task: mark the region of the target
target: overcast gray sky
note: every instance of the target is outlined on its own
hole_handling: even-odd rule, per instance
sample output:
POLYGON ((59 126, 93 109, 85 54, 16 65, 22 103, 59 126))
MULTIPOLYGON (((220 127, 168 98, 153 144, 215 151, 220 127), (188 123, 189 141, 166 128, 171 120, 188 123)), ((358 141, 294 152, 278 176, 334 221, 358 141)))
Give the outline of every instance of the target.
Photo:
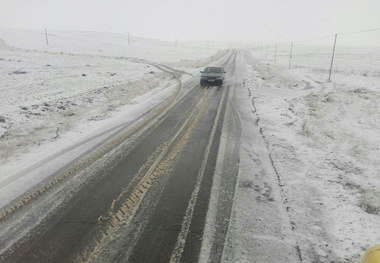
POLYGON ((342 32, 355 31, 380 27, 380 0, 234 0, 89 0, 0 0, 0 27, 7 28, 32 29, 71 30, 85 30, 124 33, 147 37, 172 40, 176 38, 184 40, 262 40, 287 41, 307 39, 342 32))

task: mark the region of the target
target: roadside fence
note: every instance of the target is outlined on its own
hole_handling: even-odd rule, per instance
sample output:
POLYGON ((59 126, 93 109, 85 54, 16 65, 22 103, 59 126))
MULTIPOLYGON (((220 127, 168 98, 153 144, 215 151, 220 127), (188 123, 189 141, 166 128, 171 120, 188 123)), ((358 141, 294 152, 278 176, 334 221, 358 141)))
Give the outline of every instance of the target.
MULTIPOLYGON (((213 49, 217 50, 226 49, 248 49, 252 50, 253 55, 280 66, 291 68, 304 67, 309 67, 324 73, 329 81, 331 80, 334 72, 345 71, 349 71, 354 74, 360 74, 364 76, 373 75, 380 76, 380 28, 366 30, 334 34, 311 39, 294 41, 285 43, 262 42, 226 41, 183 41, 174 37, 172 41, 159 40, 132 35, 128 33, 124 34, 92 32, 61 32, 53 31, 52 36, 69 37, 79 41, 91 41, 92 38, 97 41, 102 41, 110 45, 123 46, 136 46, 147 47, 155 46, 174 50, 178 48, 189 49, 213 49)), ((49 45, 49 31, 45 28, 44 35, 46 39, 46 44, 49 45)))
POLYGON ((266 59, 267 61, 277 65, 290 68, 305 67, 309 67, 326 73, 326 76, 330 82, 334 72, 345 71, 349 71, 353 74, 359 74, 364 76, 373 75, 380 76, 380 28, 375 29, 329 35, 313 39, 284 43, 256 44, 250 48, 255 56, 266 59))

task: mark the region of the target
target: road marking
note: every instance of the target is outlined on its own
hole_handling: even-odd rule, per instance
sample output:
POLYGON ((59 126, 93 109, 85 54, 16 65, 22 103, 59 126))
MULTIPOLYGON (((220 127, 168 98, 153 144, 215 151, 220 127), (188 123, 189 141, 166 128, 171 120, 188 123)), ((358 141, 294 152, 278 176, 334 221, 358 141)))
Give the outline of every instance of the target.
MULTIPOLYGON (((195 106, 190 114, 184 123, 177 132, 171 140, 164 143, 156 149, 155 153, 151 156, 145 164, 140 168, 138 172, 133 178, 131 182, 135 181, 141 178, 138 184, 131 193, 134 193, 140 186, 143 190, 145 184, 146 189, 151 187, 152 181, 152 176, 156 178, 158 177, 160 173, 165 172, 167 168, 163 166, 162 160, 168 151, 170 147, 182 132, 188 123, 195 113, 202 101, 200 100, 195 106), (149 167, 148 171, 141 177, 141 172, 147 168, 145 167, 149 167), (152 164, 152 156, 159 154, 155 161, 152 164)), ((130 190, 130 185, 123 191, 115 201, 115 203, 120 202, 130 190)), ((114 207, 111 207, 111 211, 115 209, 114 207)), ((205 91, 203 95, 205 97, 205 91)))
POLYGON ((77 259, 78 261, 85 262, 90 262, 96 258, 96 254, 101 251, 102 246, 110 240, 110 235, 117 233, 119 226, 119 222, 124 224, 129 222, 133 217, 145 195, 152 185, 155 180, 169 171, 170 168, 182 151, 206 107, 207 102, 208 90, 203 90, 203 99, 198 102, 189 116, 173 138, 168 142, 164 143, 160 154, 143 177, 137 186, 133 190, 127 199, 126 196, 128 191, 124 190, 112 204, 111 208, 107 216, 103 217, 104 216, 99 217, 98 222, 99 225, 104 225, 105 229, 101 230, 100 238, 95 233, 94 240, 90 241, 89 244, 95 244, 84 249, 77 259), (177 140, 185 129, 187 125, 188 127, 178 142, 177 140), (173 148, 169 151, 171 145, 176 142, 177 141, 173 148), (192 120, 189 126, 188 123, 192 120), (165 160, 162 159, 166 156, 165 160))
POLYGON ((223 172, 223 168, 225 155, 227 144, 227 136, 225 136, 227 128, 225 122, 229 113, 228 107, 229 105, 227 103, 226 111, 223 122, 222 129, 222 133, 219 146, 213 180, 210 197, 208 210, 206 216, 206 221, 203 234, 202 241, 201 249, 199 257, 199 262, 208 262, 209 256, 211 249, 214 237, 217 212, 217 208, 219 197, 219 191, 221 183, 221 177, 223 172))
POLYGON ((213 141, 220 116, 224 100, 225 99, 226 89, 224 89, 219 105, 216 117, 215 118, 211 134, 204 156, 197 178, 195 187, 193 191, 187 208, 182 223, 181 231, 178 236, 177 241, 172 253, 170 260, 171 263, 180 262, 185 245, 190 226, 194 211, 195 205, 197 200, 200 187, 204 174, 205 169, 208 159, 211 147, 213 141))

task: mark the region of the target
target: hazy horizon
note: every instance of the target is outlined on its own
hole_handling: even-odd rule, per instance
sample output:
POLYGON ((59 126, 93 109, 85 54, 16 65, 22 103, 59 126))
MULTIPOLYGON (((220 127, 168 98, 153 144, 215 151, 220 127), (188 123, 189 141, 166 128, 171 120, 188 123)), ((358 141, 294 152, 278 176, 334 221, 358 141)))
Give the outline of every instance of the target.
MULTIPOLYGON (((292 0, 269 0, 265 1, 255 0, 243 0, 229 1, 217 0, 205 1, 195 0, 191 1, 159 0, 131 0, 127 1, 117 0, 108 1, 94 0, 69 0, 65 1, 55 0, 21 0, 17 1, 9 0, 0 0, 0 27, 33 30, 42 30, 46 27, 50 30, 95 31, 127 34, 163 40, 212 41, 226 41, 285 42, 306 40, 342 33, 372 29, 380 27, 380 17, 377 12, 380 8, 380 1, 360 0, 351 1, 325 0, 318 1, 292 0)), ((349 37, 345 35, 346 42, 367 45, 380 42, 380 30, 349 37)))

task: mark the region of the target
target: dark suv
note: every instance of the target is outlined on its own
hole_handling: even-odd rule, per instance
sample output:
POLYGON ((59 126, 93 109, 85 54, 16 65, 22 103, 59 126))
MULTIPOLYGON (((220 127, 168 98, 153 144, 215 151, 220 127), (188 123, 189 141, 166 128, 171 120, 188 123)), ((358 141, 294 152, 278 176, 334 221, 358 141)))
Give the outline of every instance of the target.
POLYGON ((207 67, 202 71, 200 83, 202 85, 207 85, 205 84, 212 85, 223 85, 224 78, 225 74, 223 73, 226 73, 222 67, 207 67))

